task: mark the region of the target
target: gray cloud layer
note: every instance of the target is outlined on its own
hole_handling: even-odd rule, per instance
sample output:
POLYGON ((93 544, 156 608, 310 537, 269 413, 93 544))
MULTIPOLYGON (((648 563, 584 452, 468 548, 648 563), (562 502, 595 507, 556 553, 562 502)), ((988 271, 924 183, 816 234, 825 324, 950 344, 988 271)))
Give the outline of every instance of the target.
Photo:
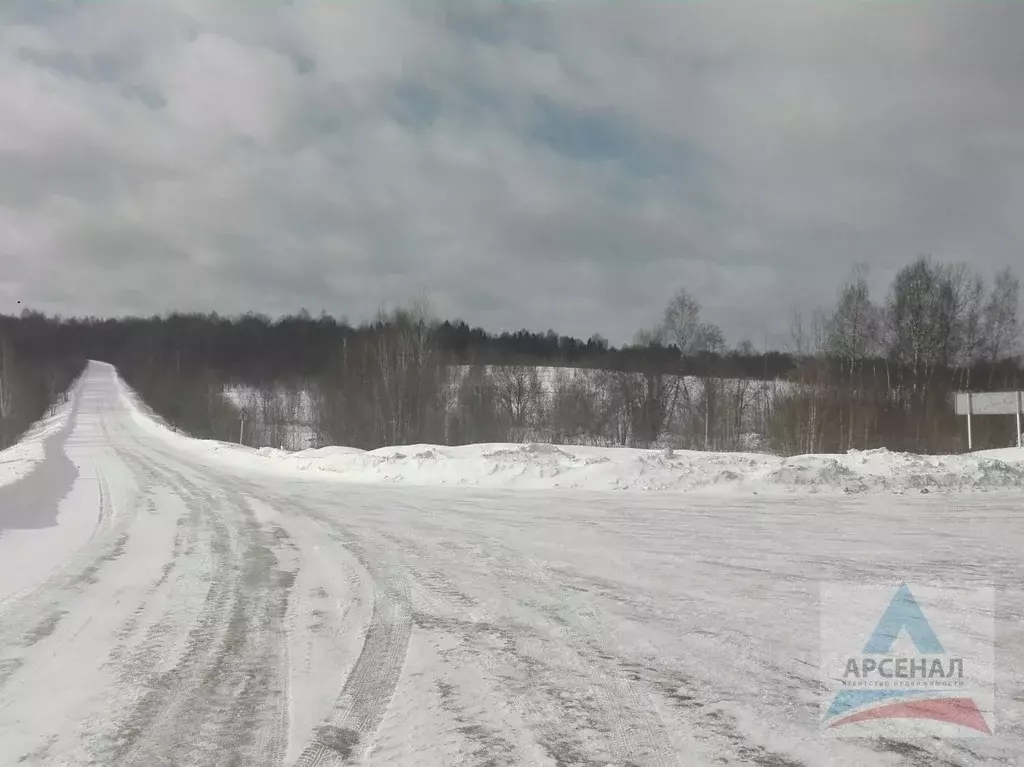
POLYGON ((170 6, 94 1, 68 5, 20 0, 0 11, 0 311, 19 301, 60 313, 146 313, 180 309, 282 313, 305 307, 360 319, 378 307, 428 295, 437 311, 496 329, 523 326, 626 340, 638 326, 651 324, 676 288, 688 286, 732 339, 782 340, 791 308, 827 303, 854 261, 867 261, 880 288, 898 266, 922 252, 971 263, 984 273, 1021 262, 1024 195, 1023 7, 1016 3, 497 3, 251 3, 187 0, 170 6))

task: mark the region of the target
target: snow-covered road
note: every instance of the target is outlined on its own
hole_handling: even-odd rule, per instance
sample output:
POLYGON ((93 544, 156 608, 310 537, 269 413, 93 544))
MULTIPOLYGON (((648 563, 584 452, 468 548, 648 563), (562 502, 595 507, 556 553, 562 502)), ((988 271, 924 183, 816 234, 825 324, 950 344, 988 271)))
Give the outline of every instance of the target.
POLYGON ((482 765, 754 765, 1019 764, 1024 750, 1024 565, 1024 503, 1019 492, 849 498, 420 488, 354 484, 308 473, 263 472, 211 457, 141 425, 112 369, 93 362, 80 384, 65 429, 49 435, 44 459, 19 481, 0 487, 0 764, 5 765, 482 765), (997 702, 994 737, 910 743, 822 739, 818 581, 903 580, 934 582, 990 581, 997 587, 997 702))

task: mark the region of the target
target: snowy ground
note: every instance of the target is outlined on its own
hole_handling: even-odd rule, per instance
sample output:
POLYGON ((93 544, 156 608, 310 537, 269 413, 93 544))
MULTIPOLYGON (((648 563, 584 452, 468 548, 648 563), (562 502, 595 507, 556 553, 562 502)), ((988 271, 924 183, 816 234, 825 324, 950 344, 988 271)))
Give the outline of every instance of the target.
POLYGON ((761 765, 1018 764, 1024 737, 1024 521, 1019 453, 937 460, 879 453, 798 460, 791 466, 763 456, 705 457, 651 453, 512 446, 281 455, 188 440, 164 429, 135 407, 109 367, 93 363, 83 379, 60 444, 9 489, 31 485, 39 500, 34 528, 0 495, 0 764, 61 765, 389 764, 410 765, 761 765), (963 740, 833 740, 820 736, 818 582, 989 582, 998 587, 996 736, 963 740), (702 485, 692 477, 724 470, 741 476, 702 485), (848 470, 870 492, 843 495, 848 470), (638 492, 609 492, 613 479, 638 492), (927 485, 944 492, 895 494, 927 485), (692 492, 651 492, 658 485, 692 492))

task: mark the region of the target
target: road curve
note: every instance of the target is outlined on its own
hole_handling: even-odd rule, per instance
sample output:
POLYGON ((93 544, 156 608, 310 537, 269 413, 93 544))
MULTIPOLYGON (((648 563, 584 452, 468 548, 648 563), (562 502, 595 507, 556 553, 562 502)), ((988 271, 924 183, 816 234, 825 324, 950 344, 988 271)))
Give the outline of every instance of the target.
MULTIPOLYGON (((848 538, 845 556, 826 558, 813 554, 837 536, 835 524, 813 513, 812 503, 671 501, 613 496, 455 491, 359 486, 222 464, 140 425, 111 366, 91 363, 77 390, 67 430, 51 438, 46 459, 20 482, 0 490, 0 542, 22 553, 24 564, 0 583, 0 765, 442 765, 961 764, 1012 758, 1019 731, 978 745, 916 747, 884 742, 841 743, 817 738, 815 578, 859 577, 880 557, 901 556, 909 573, 935 574, 938 560, 898 537, 880 535, 876 549, 848 538), (796 532, 811 541, 798 551, 791 543, 796 532)), ((973 531, 957 528, 955 510, 925 505, 932 555, 948 530, 965 556, 984 557, 991 577, 1020 582, 1018 511, 993 501, 973 531)), ((875 531, 888 523, 868 506, 848 507, 875 531)), ((1019 592, 1007 591, 1008 604, 1021 615, 1019 592)))

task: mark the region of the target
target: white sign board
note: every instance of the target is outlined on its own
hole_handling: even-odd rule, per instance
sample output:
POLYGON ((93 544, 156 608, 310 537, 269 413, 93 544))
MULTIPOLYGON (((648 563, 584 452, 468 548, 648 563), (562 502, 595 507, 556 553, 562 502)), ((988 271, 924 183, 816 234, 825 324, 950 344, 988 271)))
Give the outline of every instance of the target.
POLYGON ((1024 391, 1007 392, 957 393, 955 403, 956 413, 967 417, 968 448, 973 450, 972 415, 1016 415, 1016 421, 1017 443, 1018 447, 1024 447, 1024 431, 1022 431, 1022 419, 1024 419, 1024 391))
POLYGON ((1014 415, 1020 412, 1020 392, 956 393, 956 415, 1014 415))

